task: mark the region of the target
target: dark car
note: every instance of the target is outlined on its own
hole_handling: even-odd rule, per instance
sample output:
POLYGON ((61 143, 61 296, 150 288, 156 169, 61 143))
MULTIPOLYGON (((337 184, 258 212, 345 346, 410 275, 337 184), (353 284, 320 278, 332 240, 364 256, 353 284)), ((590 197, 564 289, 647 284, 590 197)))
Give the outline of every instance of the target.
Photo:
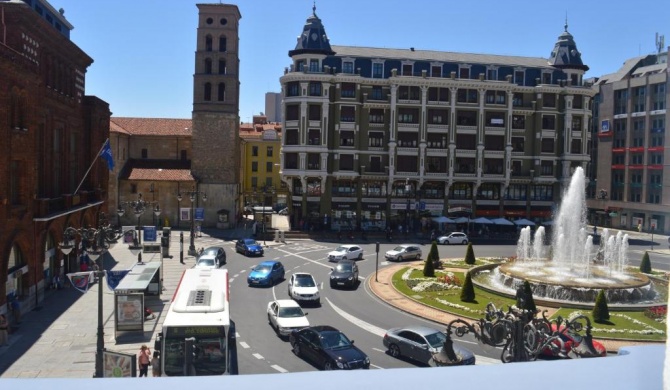
POLYGON ((269 261, 264 261, 252 268, 252 269, 247 278, 247 282, 249 286, 272 286, 277 282, 283 280, 285 275, 285 270, 283 265, 281 262, 274 260, 267 260, 269 261))
POLYGON ((331 267, 330 282, 330 288, 341 287, 348 287, 352 288, 357 287, 359 274, 358 266, 354 260, 340 260, 333 269, 331 267))
MULTIPOLYGON (((403 356, 425 364, 433 366, 435 365, 432 358, 433 354, 440 352, 446 339, 446 335, 440 330, 424 326, 411 326, 409 327, 389 329, 383 337, 383 345, 387 348, 390 355, 397 358, 403 356)), ((452 344, 456 356, 460 358, 461 365, 475 365, 475 355, 470 351, 456 344, 452 344)))
POLYGON ((226 264, 227 260, 226 259, 226 254, 223 248, 219 246, 213 246, 205 249, 200 253, 199 257, 206 255, 210 255, 214 257, 216 261, 216 266, 219 267, 226 264))
POLYGON ((243 238, 245 239, 240 239, 236 242, 235 247, 236 252, 241 253, 247 256, 257 255, 258 256, 263 256, 264 252, 262 245, 258 243, 255 239, 251 238, 243 238))
POLYGON ((353 340, 349 340, 344 334, 335 328, 330 326, 314 326, 292 331, 288 338, 295 355, 309 361, 324 370, 345 369, 343 370, 360 369, 368 369, 370 365, 370 361, 367 355, 355 346, 353 340))

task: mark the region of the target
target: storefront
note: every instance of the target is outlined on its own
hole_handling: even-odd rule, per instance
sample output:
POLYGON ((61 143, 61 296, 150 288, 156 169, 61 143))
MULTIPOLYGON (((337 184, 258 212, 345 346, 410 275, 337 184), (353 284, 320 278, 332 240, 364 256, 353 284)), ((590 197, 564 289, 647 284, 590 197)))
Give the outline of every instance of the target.
POLYGON ((381 231, 385 230, 387 222, 386 211, 386 201, 382 203, 366 203, 361 205, 361 228, 367 231, 381 231))
POLYGON ((342 231, 357 230, 358 225, 357 216, 357 203, 354 201, 350 202, 332 202, 331 207, 330 229, 334 231, 342 231))

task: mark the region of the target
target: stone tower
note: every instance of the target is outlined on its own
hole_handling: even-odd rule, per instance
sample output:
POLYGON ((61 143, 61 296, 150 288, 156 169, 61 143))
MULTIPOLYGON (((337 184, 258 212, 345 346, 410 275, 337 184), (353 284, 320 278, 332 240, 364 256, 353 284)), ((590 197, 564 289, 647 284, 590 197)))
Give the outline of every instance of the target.
MULTIPOLYGON (((195 58, 194 90, 192 120, 192 141, 191 170, 198 183, 198 190, 207 193, 207 202, 198 204, 205 209, 204 226, 215 226, 219 221, 217 211, 224 209, 229 212, 229 220, 233 221, 237 213, 236 202, 239 193, 240 171, 239 106, 239 22, 241 15, 237 6, 229 4, 197 4, 199 12, 195 58)), ((228 227, 225 223, 218 226, 224 228, 228 227)))

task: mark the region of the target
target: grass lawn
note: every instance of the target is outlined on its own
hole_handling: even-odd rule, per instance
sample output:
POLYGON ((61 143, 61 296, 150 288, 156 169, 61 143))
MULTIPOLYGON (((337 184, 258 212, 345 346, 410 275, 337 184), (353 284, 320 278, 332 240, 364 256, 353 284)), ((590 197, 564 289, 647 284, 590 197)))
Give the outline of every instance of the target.
MULTIPOLYGON (((491 302, 498 308, 506 311, 509 306, 516 304, 516 300, 496 295, 482 290, 475 286, 475 302, 464 302, 460 300, 461 288, 448 288, 443 284, 437 283, 438 279, 447 277, 457 279, 455 284, 461 284, 464 279, 467 265, 463 262, 463 272, 453 271, 436 270, 436 278, 425 278, 421 270, 415 269, 406 275, 410 267, 405 267, 394 274, 392 279, 394 287, 403 294, 415 300, 432 307, 449 312, 458 316, 473 319, 483 318, 487 304, 491 302), (412 286, 418 289, 423 291, 412 291, 412 286), (403 280, 404 275, 408 280, 403 280)), ((647 317, 643 311, 628 311, 624 312, 610 311, 610 321, 606 324, 598 324, 592 321, 592 333, 595 338, 630 339, 635 340, 666 341, 666 324, 647 317)), ((577 311, 590 317, 590 312, 575 309, 561 308, 550 319, 554 319, 559 315, 567 319, 577 311)), ((458 263, 449 263, 446 267, 454 269, 460 268, 458 263)), ((485 263, 478 260, 479 265, 485 263)))

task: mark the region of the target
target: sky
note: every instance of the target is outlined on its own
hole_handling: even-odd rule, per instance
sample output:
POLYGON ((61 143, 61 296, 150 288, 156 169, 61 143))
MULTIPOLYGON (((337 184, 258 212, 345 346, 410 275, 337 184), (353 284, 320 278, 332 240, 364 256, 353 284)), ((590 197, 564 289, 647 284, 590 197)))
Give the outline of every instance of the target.
MULTIPOLYGON (((666 50, 670 43, 670 2, 666 0, 611 1, 593 0, 509 0, 505 1, 401 0, 316 0, 316 14, 321 19, 332 45, 395 48, 538 57, 547 58, 563 30, 567 14, 568 30, 573 36, 585 64, 591 67, 585 77, 595 77, 614 72, 629 58, 656 52, 655 33, 666 35, 666 50)), ((86 92, 108 102, 113 116, 159 118, 191 118, 193 98, 193 80, 198 10, 195 4, 209 2, 205 0, 49 0, 55 9, 64 8, 67 20, 74 26, 70 39, 94 60, 86 75, 86 92)), ((245 0, 236 4, 240 11, 240 118, 244 123, 265 110, 265 92, 280 92, 280 77, 291 62, 287 52, 293 49, 314 4, 312 0, 245 0)))

